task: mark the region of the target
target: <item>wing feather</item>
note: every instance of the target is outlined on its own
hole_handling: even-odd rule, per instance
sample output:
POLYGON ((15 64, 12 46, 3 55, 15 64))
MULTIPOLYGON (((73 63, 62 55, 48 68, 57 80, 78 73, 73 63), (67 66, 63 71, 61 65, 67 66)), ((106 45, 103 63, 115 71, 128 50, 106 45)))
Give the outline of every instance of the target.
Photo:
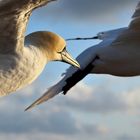
POLYGON ((23 48, 24 44, 24 40, 27 23, 32 12, 32 10, 43 5, 44 5, 53 0, 3 0, 1 1, 0 2, 0 53, 4 54, 7 53, 13 53, 11 52, 19 51, 23 48))

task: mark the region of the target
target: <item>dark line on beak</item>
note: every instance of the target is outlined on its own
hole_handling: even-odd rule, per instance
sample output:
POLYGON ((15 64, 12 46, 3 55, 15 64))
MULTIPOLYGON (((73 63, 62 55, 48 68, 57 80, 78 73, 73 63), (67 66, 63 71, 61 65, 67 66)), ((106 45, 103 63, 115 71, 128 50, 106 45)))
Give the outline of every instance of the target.
POLYGON ((94 61, 92 61, 87 65, 85 69, 81 70, 80 69, 76 71, 78 72, 76 72, 70 77, 66 80, 66 84, 63 88, 62 90, 64 95, 66 95, 67 92, 75 85, 85 77, 89 74, 94 67, 94 65, 92 64, 96 59, 100 59, 99 58, 97 55, 93 60, 94 61))

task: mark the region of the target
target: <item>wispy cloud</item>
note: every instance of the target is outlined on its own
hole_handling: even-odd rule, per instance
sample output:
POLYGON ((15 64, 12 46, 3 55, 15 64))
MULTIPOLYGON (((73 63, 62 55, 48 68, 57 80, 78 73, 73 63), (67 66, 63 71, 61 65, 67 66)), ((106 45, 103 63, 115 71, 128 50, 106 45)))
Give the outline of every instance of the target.
MULTIPOLYGON (((19 140, 21 139, 21 140, 25 138, 25 134, 28 137, 33 137, 32 133, 33 134, 36 133, 41 134, 46 133, 45 137, 49 137, 46 135, 50 135, 52 136, 54 135, 66 137, 67 136, 76 137, 74 136, 84 134, 87 135, 92 134, 97 135, 101 135, 105 133, 107 131, 103 131, 105 127, 102 126, 97 124, 98 125, 90 124, 86 124, 81 121, 77 120, 78 119, 74 116, 72 114, 67 108, 64 108, 58 105, 56 100, 48 103, 47 105, 42 108, 37 108, 33 110, 30 112, 24 112, 23 109, 23 105, 25 106, 26 101, 24 99, 31 96, 25 96, 21 94, 22 95, 12 95, 8 97, 2 98, 1 97, 0 108, 1 115, 0 120, 0 137, 1 137, 5 140, 6 140, 12 135, 13 139, 17 139, 19 134, 21 136, 19 140)), ((25 92, 26 91, 30 93, 28 94, 36 94, 35 89, 37 88, 36 83, 29 88, 26 88, 25 92)))
POLYGON ((139 138, 129 135, 125 134, 121 136, 119 136, 117 140, 138 140, 139 138))
MULTIPOLYGON (((27 139, 27 140, 35 138, 35 140, 39 137, 41 139, 47 138, 51 140, 67 139, 71 138, 72 139, 83 139, 88 138, 89 140, 94 137, 98 139, 104 137, 108 137, 111 131, 111 126, 107 125, 102 122, 94 122, 88 119, 88 122, 85 122, 87 116, 91 113, 103 115, 103 113, 107 114, 111 114, 117 112, 123 114, 128 111, 135 112, 133 113, 139 112, 140 104, 139 105, 140 99, 138 92, 139 92, 139 87, 129 92, 113 93, 109 87, 109 82, 114 79, 108 79, 109 81, 104 83, 104 87, 98 86, 94 86, 88 85, 82 82, 80 83, 71 90, 67 96, 60 95, 55 98, 51 100, 47 103, 36 108, 29 112, 25 112, 23 111, 26 101, 24 99, 31 96, 24 96, 24 94, 14 95, 8 96, 10 97, 1 98, 0 107, 1 116, 0 119, 0 138, 4 140, 8 140, 10 137, 16 140, 16 139, 20 140, 27 139), (86 114, 84 119, 78 118, 80 112, 86 114)), ((40 86, 35 84, 25 90, 32 95, 37 94, 35 90, 33 90, 40 86)), ((127 119, 129 120, 129 114, 127 119)), ((122 137, 119 137, 120 140, 122 137)))
POLYGON ((57 100, 59 105, 63 106, 62 107, 67 105, 68 103, 69 105, 69 107, 74 108, 72 109, 85 112, 108 113, 123 112, 140 113, 139 111, 140 105, 140 97, 139 90, 140 92, 139 86, 137 89, 128 91, 118 91, 118 93, 115 92, 110 89, 109 81, 106 81, 106 85, 105 82, 103 85, 97 86, 94 85, 94 87, 87 85, 82 82, 81 82, 76 86, 72 88, 65 99, 65 100, 62 98, 59 99, 61 100, 57 100))

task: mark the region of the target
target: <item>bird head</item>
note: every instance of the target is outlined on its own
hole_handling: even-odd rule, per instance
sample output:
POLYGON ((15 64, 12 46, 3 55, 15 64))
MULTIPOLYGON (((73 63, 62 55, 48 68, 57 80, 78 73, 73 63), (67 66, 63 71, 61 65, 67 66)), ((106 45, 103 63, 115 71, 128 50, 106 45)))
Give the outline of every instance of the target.
POLYGON ((72 65, 76 67, 80 68, 80 66, 78 62, 74 59, 72 57, 67 51, 66 48, 66 43, 64 39, 60 36, 54 33, 47 31, 40 31, 32 33, 26 37, 26 40, 31 44, 34 46, 35 46, 42 50, 42 51, 46 56, 48 61, 61 61, 72 65))

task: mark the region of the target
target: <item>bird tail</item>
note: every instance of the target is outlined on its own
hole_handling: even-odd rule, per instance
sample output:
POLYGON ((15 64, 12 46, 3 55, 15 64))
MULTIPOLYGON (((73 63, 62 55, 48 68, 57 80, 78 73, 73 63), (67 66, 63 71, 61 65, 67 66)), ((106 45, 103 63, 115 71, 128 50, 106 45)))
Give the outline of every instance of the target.
POLYGON ((53 86, 48 89, 50 90, 47 91, 39 98, 28 107, 24 110, 26 111, 36 106, 37 105, 38 105, 52 98, 62 92, 63 85, 65 85, 64 81, 60 81, 60 82, 53 86))

